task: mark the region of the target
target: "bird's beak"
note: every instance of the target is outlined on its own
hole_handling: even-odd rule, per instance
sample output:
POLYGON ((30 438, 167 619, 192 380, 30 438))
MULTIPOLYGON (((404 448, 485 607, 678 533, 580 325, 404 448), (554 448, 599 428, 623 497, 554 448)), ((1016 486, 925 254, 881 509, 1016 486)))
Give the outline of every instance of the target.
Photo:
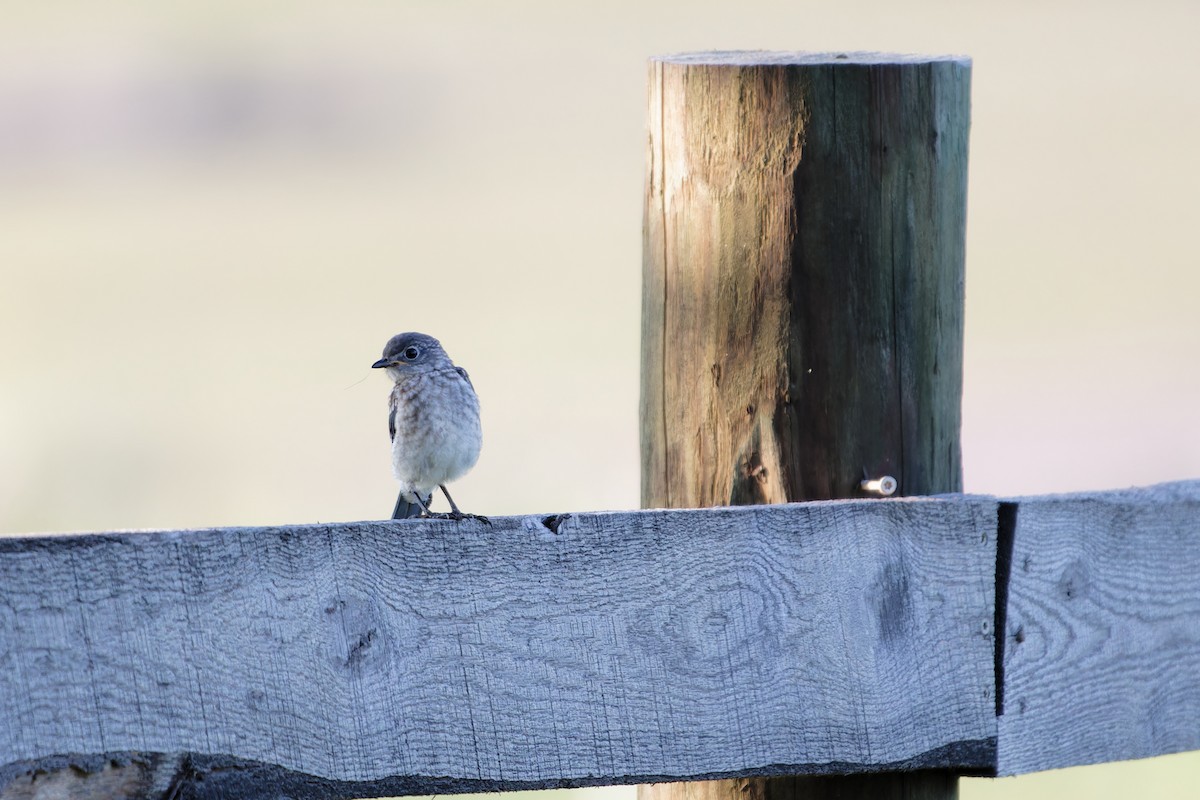
POLYGON ((371 365, 373 369, 384 368, 391 366, 394 362, 391 360, 386 358, 382 358, 371 365))

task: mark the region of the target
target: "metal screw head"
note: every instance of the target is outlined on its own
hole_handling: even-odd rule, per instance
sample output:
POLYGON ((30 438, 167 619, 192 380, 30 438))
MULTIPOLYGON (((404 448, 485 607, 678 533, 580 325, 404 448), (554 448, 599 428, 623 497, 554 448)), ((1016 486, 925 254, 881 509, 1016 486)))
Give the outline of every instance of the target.
POLYGON ((889 475, 885 475, 875 479, 866 479, 860 482, 860 489, 865 492, 875 494, 882 496, 890 496, 894 494, 898 487, 898 483, 895 478, 889 475))

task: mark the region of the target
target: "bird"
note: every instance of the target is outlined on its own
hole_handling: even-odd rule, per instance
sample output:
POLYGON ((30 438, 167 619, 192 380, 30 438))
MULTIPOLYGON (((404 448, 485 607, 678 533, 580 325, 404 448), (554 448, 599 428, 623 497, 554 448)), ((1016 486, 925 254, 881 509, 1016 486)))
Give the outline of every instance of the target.
POLYGON ((436 338, 419 332, 404 332, 391 337, 385 345, 381 358, 371 365, 375 369, 384 369, 394 383, 389 399, 389 433, 391 437, 393 474, 401 486, 392 518, 399 519, 414 517, 488 521, 485 516, 462 513, 446 488, 446 484, 466 474, 478 461, 482 440, 478 397, 466 370, 454 364, 436 338), (450 513, 433 513, 430 508, 435 488, 441 489, 451 507, 450 513))

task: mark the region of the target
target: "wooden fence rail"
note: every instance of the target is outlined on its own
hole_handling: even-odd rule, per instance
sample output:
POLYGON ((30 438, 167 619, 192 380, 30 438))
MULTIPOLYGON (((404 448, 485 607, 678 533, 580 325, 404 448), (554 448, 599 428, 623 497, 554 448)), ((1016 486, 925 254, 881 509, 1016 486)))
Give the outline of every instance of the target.
POLYGON ((847 773, 935 768, 970 774, 1007 774, 1200 748, 1200 481, 1124 491, 1004 501, 972 496, 501 518, 492 524, 412 521, 0 539, 0 797, 357 797, 641 782, 750 775, 847 773))

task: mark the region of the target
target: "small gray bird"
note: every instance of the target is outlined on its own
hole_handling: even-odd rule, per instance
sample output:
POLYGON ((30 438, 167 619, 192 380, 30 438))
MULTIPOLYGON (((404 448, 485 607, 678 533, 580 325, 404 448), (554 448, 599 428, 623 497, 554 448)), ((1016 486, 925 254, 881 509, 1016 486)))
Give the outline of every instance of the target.
POLYGON ((478 399, 466 370, 454 365, 437 339, 422 333, 406 332, 392 337, 384 347, 383 356, 371 367, 386 370, 395 383, 389 398, 389 428, 392 444, 393 474, 400 483, 400 491, 392 519, 418 516, 452 519, 476 518, 486 522, 486 517, 461 512, 444 485, 466 474, 478 460, 482 441, 478 399), (434 514, 430 509, 434 488, 441 488, 452 509, 450 513, 434 514))

